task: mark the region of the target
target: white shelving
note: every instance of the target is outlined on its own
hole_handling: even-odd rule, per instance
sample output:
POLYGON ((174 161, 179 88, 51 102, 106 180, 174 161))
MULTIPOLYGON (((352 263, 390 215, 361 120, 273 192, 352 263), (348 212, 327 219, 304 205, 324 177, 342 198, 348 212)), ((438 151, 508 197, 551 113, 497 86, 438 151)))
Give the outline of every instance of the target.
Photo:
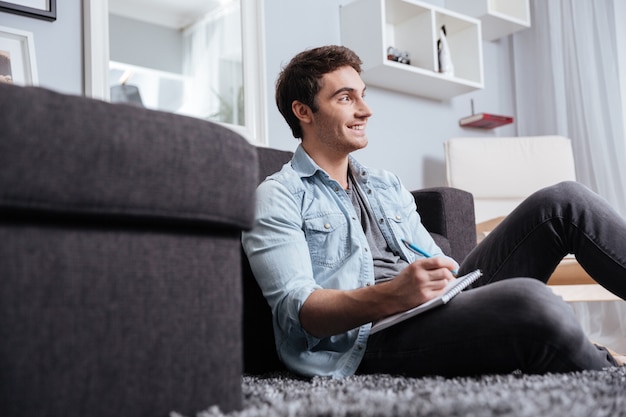
POLYGON ((367 84, 406 93, 438 100, 446 100, 458 95, 484 88, 481 31, 481 22, 477 19, 429 4, 411 0, 358 0, 341 7, 341 33, 342 43, 356 52, 363 61, 362 78, 367 84), (437 42, 439 35, 439 30, 442 25, 446 26, 447 38, 454 67, 454 76, 438 73, 437 42), (387 58, 387 48, 390 46, 409 53, 410 64, 398 63, 387 58))
POLYGON ((457 12, 480 19, 482 23, 483 40, 495 40, 531 26, 530 17, 530 8, 528 0, 446 0, 446 7, 457 12))

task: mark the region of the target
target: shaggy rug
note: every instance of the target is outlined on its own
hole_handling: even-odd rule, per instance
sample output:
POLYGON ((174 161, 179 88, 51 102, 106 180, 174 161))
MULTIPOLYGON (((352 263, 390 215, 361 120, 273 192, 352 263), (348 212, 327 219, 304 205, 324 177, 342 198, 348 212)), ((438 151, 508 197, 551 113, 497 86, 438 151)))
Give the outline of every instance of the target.
MULTIPOLYGON (((459 416, 574 417, 607 417, 626 416, 626 367, 616 367, 600 371, 588 371, 568 374, 526 375, 519 373, 505 375, 447 379, 438 377, 410 378, 382 375, 363 375, 337 380, 323 378, 301 379, 285 374, 274 374, 263 377, 244 376, 243 381, 243 407, 241 411, 224 414, 216 406, 198 414, 198 417, 307 416, 333 417, 380 416, 459 416)), ((176 413, 172 413, 171 417, 183 417, 176 413)))

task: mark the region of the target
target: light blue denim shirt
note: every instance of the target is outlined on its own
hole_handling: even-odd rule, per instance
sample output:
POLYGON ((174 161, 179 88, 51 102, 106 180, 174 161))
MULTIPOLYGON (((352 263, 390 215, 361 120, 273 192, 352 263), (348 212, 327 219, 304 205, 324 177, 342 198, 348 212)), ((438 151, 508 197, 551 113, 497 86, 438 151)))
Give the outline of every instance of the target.
MULTIPOLYGON (((374 284, 374 267, 367 240, 352 204, 344 189, 314 162, 300 145, 290 162, 284 165, 281 171, 267 178, 257 189, 256 219, 253 229, 243 234, 242 242, 254 274, 273 313, 273 324, 278 354, 287 367, 296 373, 307 376, 328 376, 339 378, 354 374, 364 354, 371 324, 365 324, 348 332, 321 339, 308 334, 302 327, 299 320, 300 309, 309 295, 319 288, 350 290, 374 284)), ((356 183, 366 197, 390 248, 410 263, 420 256, 407 250, 399 239, 406 238, 434 256, 445 256, 421 223, 413 197, 402 185, 397 177, 385 171, 366 169, 350 156, 350 166, 356 183)))

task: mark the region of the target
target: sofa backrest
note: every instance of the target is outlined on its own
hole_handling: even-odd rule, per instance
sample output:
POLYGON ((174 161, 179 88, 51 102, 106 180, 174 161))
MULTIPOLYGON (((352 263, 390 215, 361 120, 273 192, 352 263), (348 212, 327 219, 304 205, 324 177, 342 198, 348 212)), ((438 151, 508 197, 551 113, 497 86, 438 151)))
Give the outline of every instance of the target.
POLYGON ((254 147, 232 131, 206 121, 57 93, 44 89, 0 84, 0 371, 0 409, 5 416, 114 416, 165 415, 174 410, 189 416, 214 404, 227 411, 241 407, 242 340, 240 232, 252 226, 257 157, 254 147))
MULTIPOLYGON (((278 357, 275 344, 271 310, 258 285, 250 268, 247 258, 243 253, 242 258, 244 313, 244 372, 251 374, 260 374, 269 372, 282 371, 286 369, 278 357)), ((268 176, 280 170, 282 166, 292 158, 293 153, 291 152, 268 148, 257 147, 259 166, 259 183, 268 176)))

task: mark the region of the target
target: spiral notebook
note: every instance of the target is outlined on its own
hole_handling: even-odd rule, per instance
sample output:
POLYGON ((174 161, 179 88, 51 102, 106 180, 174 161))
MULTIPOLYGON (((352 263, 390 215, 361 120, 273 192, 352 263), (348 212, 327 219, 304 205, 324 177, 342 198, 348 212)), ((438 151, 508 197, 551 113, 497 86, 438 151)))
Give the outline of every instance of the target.
POLYGON ((370 335, 389 327, 397 323, 424 312, 447 303, 481 276, 482 272, 478 269, 454 280, 448 283, 444 292, 439 296, 416 307, 400 313, 395 314, 375 322, 370 331, 370 335))

